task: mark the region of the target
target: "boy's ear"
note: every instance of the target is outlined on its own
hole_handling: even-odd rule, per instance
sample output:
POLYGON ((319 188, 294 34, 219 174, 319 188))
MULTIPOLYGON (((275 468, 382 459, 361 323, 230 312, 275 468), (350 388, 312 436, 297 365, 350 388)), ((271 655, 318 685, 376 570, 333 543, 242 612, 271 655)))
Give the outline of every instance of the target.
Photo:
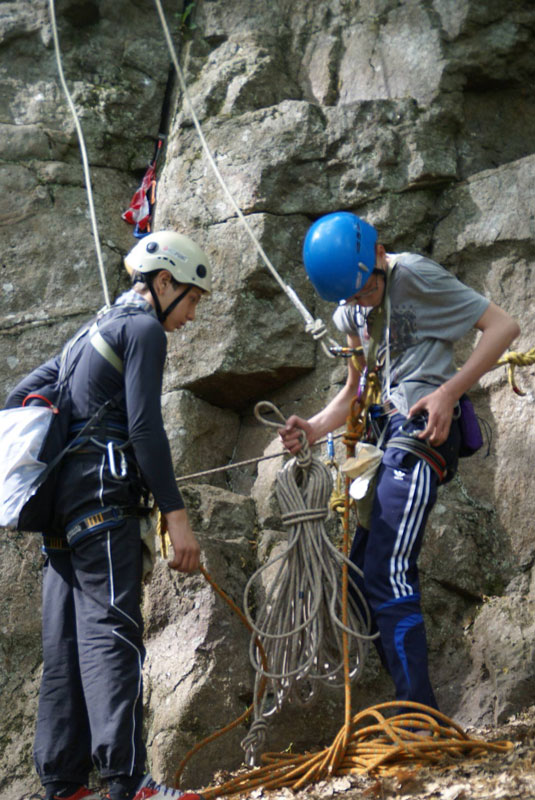
POLYGON ((171 274, 168 270, 162 269, 164 270, 159 271, 155 277, 153 281, 153 285, 162 290, 164 290, 171 279, 171 274))

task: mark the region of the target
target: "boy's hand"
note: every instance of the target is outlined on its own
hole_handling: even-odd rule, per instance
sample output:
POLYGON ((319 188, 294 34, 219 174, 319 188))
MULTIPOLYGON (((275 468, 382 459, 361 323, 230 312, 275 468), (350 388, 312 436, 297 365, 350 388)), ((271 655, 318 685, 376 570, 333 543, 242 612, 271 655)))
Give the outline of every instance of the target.
POLYGON ((169 568, 182 572, 189 573, 198 569, 200 565, 200 547, 190 525, 185 509, 170 512, 165 515, 165 521, 173 549, 173 556, 168 562, 169 568))
POLYGON ((313 429, 309 422, 295 415, 291 415, 288 419, 285 426, 279 429, 279 434, 283 445, 290 453, 295 454, 301 450, 304 435, 310 444, 314 441, 313 429))
POLYGON ((427 424, 424 430, 418 434, 417 438, 424 440, 429 439, 430 444, 434 446, 438 446, 446 441, 449 434, 452 419, 457 399, 452 397, 443 386, 422 398, 413 405, 409 412, 409 418, 427 411, 428 417, 427 424))

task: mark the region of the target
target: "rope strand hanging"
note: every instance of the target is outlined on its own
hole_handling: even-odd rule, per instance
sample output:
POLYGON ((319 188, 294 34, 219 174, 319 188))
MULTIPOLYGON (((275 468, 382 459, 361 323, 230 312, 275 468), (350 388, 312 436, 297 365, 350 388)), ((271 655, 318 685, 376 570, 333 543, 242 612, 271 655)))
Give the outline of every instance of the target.
MULTIPOLYGON (((161 23, 167 45, 180 85, 185 100, 203 149, 212 170, 223 191, 244 227, 250 239, 265 265, 274 278, 304 319, 306 331, 312 335, 314 339, 319 340, 324 351, 328 356, 333 357, 326 345, 322 340, 327 332, 325 325, 321 319, 315 319, 301 301, 294 289, 285 283, 271 262, 229 189, 216 163, 209 147, 194 109, 185 80, 170 33, 160 0, 154 0, 161 23)), ((329 338, 330 343, 335 346, 336 342, 329 338)))
POLYGON ((55 0, 49 0, 49 9, 56 61, 60 80, 69 108, 73 117, 80 148, 91 224, 99 271, 106 307, 110 307, 110 299, 103 261, 99 234, 94 205, 89 166, 86 147, 83 133, 75 107, 64 76, 57 27, 55 9, 55 0))

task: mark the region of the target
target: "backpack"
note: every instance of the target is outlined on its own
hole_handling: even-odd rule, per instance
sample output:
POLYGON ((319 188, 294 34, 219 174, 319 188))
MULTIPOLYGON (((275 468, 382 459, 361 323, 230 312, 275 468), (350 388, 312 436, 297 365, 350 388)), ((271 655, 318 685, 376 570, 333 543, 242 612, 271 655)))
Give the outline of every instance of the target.
POLYGON ((104 417, 108 410, 116 405, 124 394, 124 387, 112 398, 103 403, 77 434, 76 442, 68 440, 71 421, 71 398, 68 381, 78 361, 80 353, 67 368, 68 356, 74 343, 89 333, 89 343, 121 373, 123 362, 99 334, 97 322, 90 327, 86 327, 68 342, 62 352, 57 381, 26 396, 21 407, 0 410, 0 526, 12 529, 55 535, 61 534, 55 523, 55 510, 54 503, 60 462, 66 454, 80 447, 84 434, 104 417))

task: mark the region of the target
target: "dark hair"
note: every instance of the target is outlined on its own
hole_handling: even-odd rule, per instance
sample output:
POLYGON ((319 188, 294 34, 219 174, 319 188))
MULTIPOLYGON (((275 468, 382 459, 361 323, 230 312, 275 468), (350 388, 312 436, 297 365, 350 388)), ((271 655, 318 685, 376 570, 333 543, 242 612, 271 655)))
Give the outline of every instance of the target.
MULTIPOLYGON (((152 271, 145 273, 138 271, 133 271, 131 275, 131 284, 132 286, 137 283, 141 283, 148 284, 162 269, 157 269, 152 271)), ((173 288, 176 289, 181 285, 171 274, 171 283, 173 288)))

